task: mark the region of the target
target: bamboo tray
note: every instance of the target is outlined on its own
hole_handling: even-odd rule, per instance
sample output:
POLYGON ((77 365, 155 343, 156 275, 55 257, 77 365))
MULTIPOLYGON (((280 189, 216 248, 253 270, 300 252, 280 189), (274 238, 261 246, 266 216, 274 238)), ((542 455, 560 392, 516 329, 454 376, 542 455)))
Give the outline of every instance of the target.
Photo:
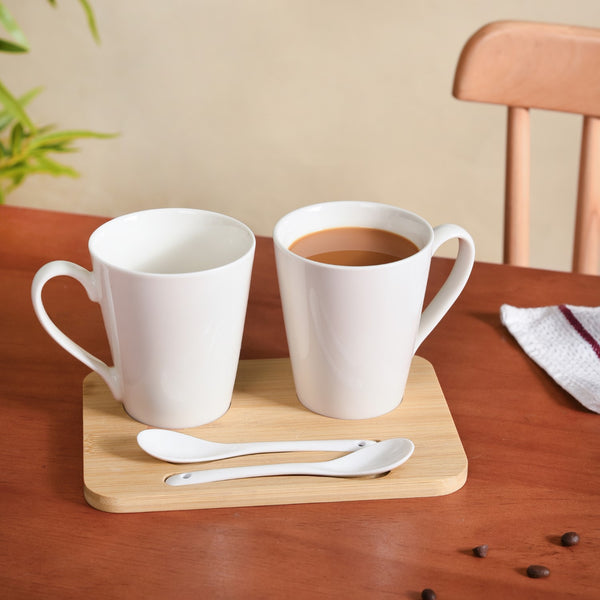
POLYGON ((166 477, 176 472, 271 462, 299 462, 326 460, 343 454, 322 452, 257 455, 186 466, 164 463, 145 454, 137 445, 136 434, 147 427, 129 417, 97 374, 92 373, 85 378, 83 389, 83 432, 84 496, 91 506, 107 512, 135 512, 400 498, 434 496, 452 493, 462 487, 466 480, 468 461, 432 365, 422 357, 414 357, 405 395, 398 408, 382 417, 355 421, 333 419, 315 414, 303 407, 296 398, 289 359, 268 359, 240 361, 231 407, 223 417, 210 424, 184 431, 193 435, 217 442, 298 439, 362 438, 379 440, 394 437, 409 437, 415 444, 415 452, 409 461, 389 474, 380 477, 346 479, 309 476, 282 476, 219 482, 173 488, 164 483, 166 477))

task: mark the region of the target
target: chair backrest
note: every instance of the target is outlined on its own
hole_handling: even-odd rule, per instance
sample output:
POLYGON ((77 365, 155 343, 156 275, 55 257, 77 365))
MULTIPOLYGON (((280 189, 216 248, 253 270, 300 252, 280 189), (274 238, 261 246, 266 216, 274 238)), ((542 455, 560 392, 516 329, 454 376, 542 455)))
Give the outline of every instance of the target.
POLYGON ((600 266, 600 30, 584 27, 514 21, 500 21, 486 25, 473 34, 464 46, 456 68, 453 93, 457 99, 506 105, 508 109, 504 234, 504 263, 526 265, 529 261, 529 220, 530 144, 529 109, 534 108, 581 114, 583 121, 573 258, 573 271, 598 274, 600 266))

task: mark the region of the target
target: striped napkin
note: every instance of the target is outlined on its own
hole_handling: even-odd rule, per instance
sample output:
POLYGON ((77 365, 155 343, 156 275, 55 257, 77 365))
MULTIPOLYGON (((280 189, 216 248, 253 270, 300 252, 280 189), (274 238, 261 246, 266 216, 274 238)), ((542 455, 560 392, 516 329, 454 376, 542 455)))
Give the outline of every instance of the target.
POLYGON ((535 308, 519 308, 505 304, 500 307, 500 319, 526 353, 561 386, 589 410, 600 413, 600 307, 588 307, 565 305, 550 306, 535 308))

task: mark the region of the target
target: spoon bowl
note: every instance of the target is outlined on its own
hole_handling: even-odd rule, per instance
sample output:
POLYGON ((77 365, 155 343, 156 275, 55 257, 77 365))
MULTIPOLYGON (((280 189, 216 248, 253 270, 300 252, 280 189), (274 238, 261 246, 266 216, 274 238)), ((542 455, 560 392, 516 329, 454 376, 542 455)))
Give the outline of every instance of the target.
POLYGON ((374 444, 338 458, 327 461, 307 463, 284 463, 202 470, 172 475, 166 478, 165 483, 171 486, 178 486, 244 478, 283 475, 311 475, 335 477, 359 477, 386 473, 406 462, 414 452, 414 445, 412 441, 406 438, 393 438, 374 444))
POLYGON ((138 444, 147 453, 154 457, 164 461, 179 464, 212 461, 238 456, 263 453, 301 451, 330 451, 351 452, 375 444, 374 440, 311 440, 277 441, 234 443, 218 443, 205 440, 189 435, 170 430, 160 429, 147 429, 140 432, 137 437, 138 444))

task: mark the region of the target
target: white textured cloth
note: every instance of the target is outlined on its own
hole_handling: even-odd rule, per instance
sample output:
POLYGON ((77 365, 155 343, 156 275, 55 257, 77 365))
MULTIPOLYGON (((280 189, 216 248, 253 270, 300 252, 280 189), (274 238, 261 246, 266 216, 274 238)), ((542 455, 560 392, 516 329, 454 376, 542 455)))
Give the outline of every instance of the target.
POLYGON ((505 304, 500 309, 501 320, 526 353, 561 386, 589 410, 600 413, 600 307, 586 307, 566 305, 550 306, 535 308, 519 308, 505 304))

